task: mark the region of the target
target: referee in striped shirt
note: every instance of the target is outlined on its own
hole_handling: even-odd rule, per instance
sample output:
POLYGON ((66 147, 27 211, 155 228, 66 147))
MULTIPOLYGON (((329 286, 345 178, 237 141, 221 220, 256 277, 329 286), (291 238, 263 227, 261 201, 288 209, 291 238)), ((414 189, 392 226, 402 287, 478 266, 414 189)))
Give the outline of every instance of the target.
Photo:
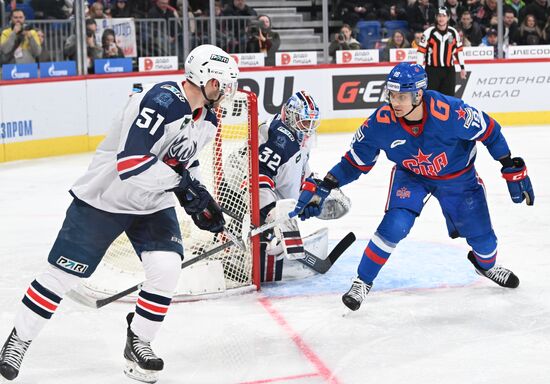
POLYGON ((462 49, 462 43, 458 31, 448 25, 449 19, 449 10, 444 6, 438 8, 435 26, 430 27, 425 30, 418 48, 417 64, 425 65, 428 78, 428 88, 451 96, 455 96, 456 77, 454 64, 456 59, 461 67, 460 75, 462 79, 466 79, 466 74, 462 49))

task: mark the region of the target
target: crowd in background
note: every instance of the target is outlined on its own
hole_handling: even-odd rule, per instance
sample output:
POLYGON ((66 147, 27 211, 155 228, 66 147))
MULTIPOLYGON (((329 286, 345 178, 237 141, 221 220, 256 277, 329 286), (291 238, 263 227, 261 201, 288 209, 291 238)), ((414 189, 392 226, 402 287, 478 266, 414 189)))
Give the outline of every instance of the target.
MULTIPOLYGON (((86 45, 90 62, 97 58, 120 57, 124 55, 118 46, 112 30, 105 30, 100 39, 94 36, 97 20, 107 18, 163 19, 167 21, 181 18, 183 0, 12 0, 7 2, 7 11, 22 10, 10 13, 10 25, 3 29, 0 39, 0 63, 24 63, 51 59, 51 53, 44 49, 44 32, 28 25, 27 20, 58 20, 74 18, 74 1, 83 1, 85 6, 87 38, 86 45)), ((329 52, 332 57, 337 50, 375 48, 380 50, 381 60, 388 60, 390 48, 416 48, 425 29, 434 23, 435 13, 439 4, 438 0, 330 0, 332 20, 341 22, 342 26, 332 30, 329 52), (373 40, 366 41, 360 30, 366 22, 380 23, 380 29, 373 40), (401 27, 397 30, 384 29, 385 25, 393 21, 401 21, 401 27)), ((235 30, 230 26, 217 27, 217 44, 228 51, 236 53, 249 52, 264 52, 267 65, 273 65, 275 54, 281 43, 280 38, 268 16, 260 14, 243 0, 216 0, 213 12, 217 16, 246 16, 257 19, 253 22, 247 21, 245 31, 235 30)), ((550 44, 550 15, 549 0, 503 0, 504 46, 550 44)), ((450 11, 449 25, 457 29, 462 37, 464 46, 497 46, 497 0, 446 0, 444 4, 450 11)), ((209 2, 205 0, 188 0, 189 20, 209 15, 209 2)), ((74 59, 76 52, 76 36, 69 36, 64 43, 63 56, 67 59, 74 59)), ((196 24, 189 24, 193 37, 192 46, 210 41, 206 32, 196 32, 196 24)), ((181 44, 176 33, 169 30, 170 44, 181 44)))

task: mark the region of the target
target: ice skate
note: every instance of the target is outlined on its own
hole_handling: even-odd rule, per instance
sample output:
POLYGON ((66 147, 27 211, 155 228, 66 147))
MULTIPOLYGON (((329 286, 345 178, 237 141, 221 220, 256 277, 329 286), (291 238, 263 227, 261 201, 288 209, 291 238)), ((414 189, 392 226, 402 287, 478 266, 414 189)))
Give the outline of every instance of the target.
POLYGON ((5 343, 0 352, 0 378, 4 378, 8 380, 13 380, 18 376, 20 367, 25 354, 31 342, 29 341, 24 341, 19 338, 14 328, 5 343))
POLYGON ((132 332, 130 325, 134 315, 134 313, 130 313, 127 317, 128 326, 127 333, 127 339, 124 354, 126 361, 126 366, 123 372, 130 378, 147 383, 155 383, 158 379, 158 373, 162 370, 164 365, 163 360, 155 355, 151 348, 150 343, 142 340, 132 332))
POLYGON ((358 277, 353 280, 352 285, 348 292, 342 296, 342 301, 350 310, 355 311, 359 309, 363 301, 366 297, 372 287, 372 283, 368 284, 364 282, 358 277))
POLYGON ((487 278, 491 280, 497 284, 503 287, 510 288, 517 288, 519 285, 519 278, 511 271, 501 266, 496 265, 491 268, 487 270, 482 269, 477 262, 474 255, 471 250, 468 254, 468 258, 475 268, 478 274, 487 278))

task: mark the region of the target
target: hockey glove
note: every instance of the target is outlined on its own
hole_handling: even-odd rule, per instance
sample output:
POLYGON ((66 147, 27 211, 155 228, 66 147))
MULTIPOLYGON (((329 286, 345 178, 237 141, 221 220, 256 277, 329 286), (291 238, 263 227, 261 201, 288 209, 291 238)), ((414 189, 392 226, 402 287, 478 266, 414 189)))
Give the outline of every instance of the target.
POLYGON ((204 210, 198 213, 192 214, 191 216, 195 224, 199 229, 209 231, 213 233, 218 233, 224 231, 225 221, 223 215, 222 210, 218 204, 212 199, 204 210))
POLYGON ((337 183, 332 175, 328 174, 323 181, 317 182, 311 178, 307 178, 302 185, 301 192, 294 211, 300 218, 303 221, 309 218, 319 216, 321 212, 323 203, 332 189, 337 187, 337 183))
POLYGON ((514 157, 516 158, 508 159, 509 163, 501 169, 502 176, 506 181, 509 192, 514 203, 521 203, 524 199, 528 206, 533 205, 535 197, 532 185, 529 177, 527 174, 527 169, 523 159, 519 157, 514 157))
POLYGON ((188 171, 186 171, 181 174, 181 180, 179 185, 170 191, 174 192, 180 204, 185 210, 187 214, 191 215, 199 213, 205 210, 208 205, 213 199, 208 190, 198 181, 191 177, 188 171))

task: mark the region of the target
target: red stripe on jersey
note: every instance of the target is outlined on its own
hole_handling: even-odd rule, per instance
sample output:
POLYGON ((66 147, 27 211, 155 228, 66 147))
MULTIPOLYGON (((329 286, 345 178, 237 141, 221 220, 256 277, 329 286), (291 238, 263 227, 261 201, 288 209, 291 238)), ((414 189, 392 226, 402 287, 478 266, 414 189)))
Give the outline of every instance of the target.
POLYGON ((484 135, 480 138, 477 140, 482 142, 484 141, 490 136, 494 128, 495 123, 493 119, 490 117, 489 116, 490 121, 489 125, 484 135))
POLYGON ((117 164, 117 170, 118 172, 122 172, 129 169, 137 166, 151 159, 151 156, 146 155, 139 158, 133 158, 126 160, 119 161, 117 164))
POLYGON ((396 166, 394 166, 391 171, 389 187, 387 198, 385 209, 385 211, 387 211, 389 207, 390 199, 390 197, 393 185, 395 173, 396 171, 396 166))
POLYGON ((460 176, 468 171, 473 167, 473 163, 467 167, 462 170, 449 174, 440 176, 436 176, 422 175, 424 177, 434 180, 446 180, 455 178, 459 176, 460 176))
POLYGON ((344 157, 351 165, 360 170, 363 172, 366 172, 371 170, 373 166, 364 166, 356 164, 353 160, 349 155, 349 153, 346 153, 344 157))
POLYGON ((142 307, 147 310, 156 314, 160 314, 163 315, 167 313, 168 307, 162 307, 146 302, 140 298, 138 298, 137 303, 140 307, 142 307))
POLYGON ((432 61, 431 65, 435 67, 439 66, 438 63, 438 43, 432 37, 429 41, 432 47, 432 61))
POLYGON ((259 175, 258 181, 261 183, 263 182, 269 184, 269 186, 273 189, 275 188, 275 184, 273 180, 269 177, 265 175, 259 175))
POLYGON ((37 303, 46 309, 52 312, 53 312, 57 309, 57 305, 51 303, 45 299, 38 293, 34 291, 32 287, 29 287, 26 293, 30 298, 31 298, 37 303))
POLYGON ((386 262, 388 260, 379 256, 373 251, 368 247, 365 250, 365 255, 371 260, 375 263, 379 265, 384 265, 386 262))
POLYGON ((424 54, 427 52, 427 49, 423 47, 419 46, 418 45, 417 50, 420 52, 424 54))

